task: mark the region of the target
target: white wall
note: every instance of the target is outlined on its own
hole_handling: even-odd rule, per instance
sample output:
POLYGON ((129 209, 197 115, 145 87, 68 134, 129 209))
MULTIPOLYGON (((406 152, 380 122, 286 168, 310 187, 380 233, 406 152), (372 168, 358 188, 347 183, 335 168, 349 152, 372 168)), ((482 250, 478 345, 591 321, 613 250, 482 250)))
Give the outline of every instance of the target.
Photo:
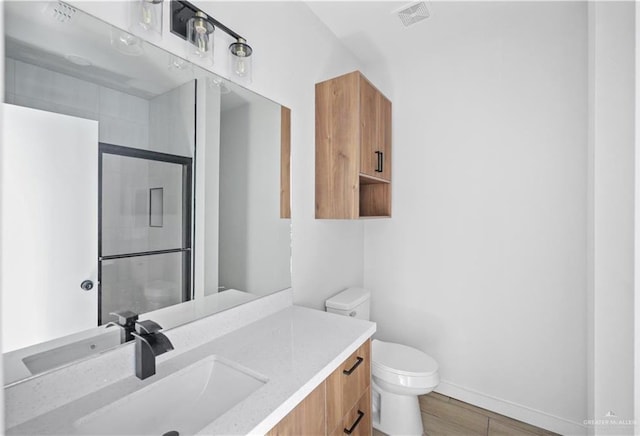
POLYGON ((290 219, 280 219, 280 134, 281 106, 270 101, 254 98, 247 103, 229 110, 223 110, 221 115, 220 164, 220 269, 220 285, 260 295, 291 287, 290 270, 290 219))
POLYGON ((589 5, 589 27, 591 44, 589 61, 591 101, 589 150, 591 162, 589 176, 592 189, 589 193, 592 217, 589 230, 589 241, 593 256, 589 292, 591 301, 590 324, 590 353, 593 361, 589 377, 591 392, 588 419, 597 421, 595 434, 634 434, 634 429, 630 422, 634 417, 633 385, 634 381, 634 319, 633 315, 634 257, 634 152, 635 26, 634 2, 597 2, 589 5))
POLYGON ((154 98, 149 101, 149 146, 151 150, 183 156, 190 157, 194 156, 195 140, 194 130, 195 122, 195 81, 190 81, 172 90, 154 98))
POLYGON ((370 76, 393 100, 393 219, 365 222, 365 286, 373 291, 372 318, 378 322, 378 337, 410 344, 429 353, 439 362, 442 376, 441 392, 564 434, 582 432, 587 406, 587 289, 587 7, 585 3, 471 2, 434 4, 429 37, 421 39, 415 56, 393 65, 368 65, 370 76))
POLYGON ((219 285, 226 287, 250 292, 247 281, 249 241, 248 226, 248 209, 249 174, 248 170, 249 162, 249 129, 243 128, 244 122, 249 116, 249 104, 244 104, 236 108, 221 111, 220 148, 220 209, 219 262, 219 285))
POLYGON ((208 82, 198 81, 197 96, 196 143, 206 145, 197 149, 197 159, 201 164, 196 164, 196 203, 194 233, 194 246, 195 250, 193 259, 195 264, 194 293, 196 299, 218 292, 219 275, 218 270, 219 236, 219 194, 220 128, 220 120, 221 100, 220 89, 208 82), (205 229, 199 232, 195 229, 205 229))

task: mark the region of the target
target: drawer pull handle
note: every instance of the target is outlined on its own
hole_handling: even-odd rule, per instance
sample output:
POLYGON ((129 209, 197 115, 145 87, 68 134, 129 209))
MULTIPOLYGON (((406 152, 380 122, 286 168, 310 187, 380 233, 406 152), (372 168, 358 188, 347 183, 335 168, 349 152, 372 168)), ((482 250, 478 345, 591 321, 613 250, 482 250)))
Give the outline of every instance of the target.
POLYGON ((344 431, 344 433, 348 435, 352 433, 356 428, 362 419, 364 417, 365 413, 359 410, 356 412, 358 413, 358 417, 351 427, 349 429, 345 428, 344 431))
POLYGON ((361 357, 357 357, 357 362, 348 370, 343 370, 343 374, 348 376, 352 374, 363 361, 364 359, 361 357))

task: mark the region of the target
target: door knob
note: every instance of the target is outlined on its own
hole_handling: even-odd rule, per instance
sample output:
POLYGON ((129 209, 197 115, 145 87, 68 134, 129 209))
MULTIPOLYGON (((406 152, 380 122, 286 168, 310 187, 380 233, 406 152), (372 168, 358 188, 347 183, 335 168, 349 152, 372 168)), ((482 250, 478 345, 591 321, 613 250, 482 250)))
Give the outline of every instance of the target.
POLYGON ((94 283, 90 280, 84 280, 81 284, 80 286, 82 290, 88 291, 92 289, 94 285, 94 283))

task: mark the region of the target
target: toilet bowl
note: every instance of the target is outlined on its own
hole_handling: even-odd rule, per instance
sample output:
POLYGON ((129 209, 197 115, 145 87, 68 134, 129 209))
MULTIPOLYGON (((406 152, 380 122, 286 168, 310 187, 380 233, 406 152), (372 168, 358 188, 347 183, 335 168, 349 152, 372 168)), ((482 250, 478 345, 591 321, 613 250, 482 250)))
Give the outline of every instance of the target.
MULTIPOLYGON (((391 435, 423 435, 423 428, 418 397, 432 391, 439 383, 438 365, 434 359, 421 351, 405 345, 373 339, 372 344, 371 356, 372 390, 372 406, 373 428, 391 435)), ((327 312, 368 320, 370 311, 370 292, 360 288, 350 288, 325 301, 327 312)))
POLYGON ((439 383, 438 366, 435 360, 426 354, 414 348, 395 343, 372 340, 372 367, 373 409, 374 428, 388 434, 419 435, 423 434, 423 428, 418 396, 431 392, 439 383))

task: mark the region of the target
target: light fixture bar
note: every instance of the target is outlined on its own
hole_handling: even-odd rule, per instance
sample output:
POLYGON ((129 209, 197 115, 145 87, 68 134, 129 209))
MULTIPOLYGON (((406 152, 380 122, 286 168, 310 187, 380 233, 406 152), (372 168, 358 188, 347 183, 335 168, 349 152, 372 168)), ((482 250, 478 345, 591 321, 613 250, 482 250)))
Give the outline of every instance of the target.
MULTIPOLYGON (((202 11, 186 0, 171 0, 171 32, 187 40, 187 21, 194 16, 195 16, 196 12, 202 12, 202 11)), ((222 23, 207 14, 207 21, 230 36, 237 40, 241 40, 246 41, 246 39, 226 26, 222 23)))

